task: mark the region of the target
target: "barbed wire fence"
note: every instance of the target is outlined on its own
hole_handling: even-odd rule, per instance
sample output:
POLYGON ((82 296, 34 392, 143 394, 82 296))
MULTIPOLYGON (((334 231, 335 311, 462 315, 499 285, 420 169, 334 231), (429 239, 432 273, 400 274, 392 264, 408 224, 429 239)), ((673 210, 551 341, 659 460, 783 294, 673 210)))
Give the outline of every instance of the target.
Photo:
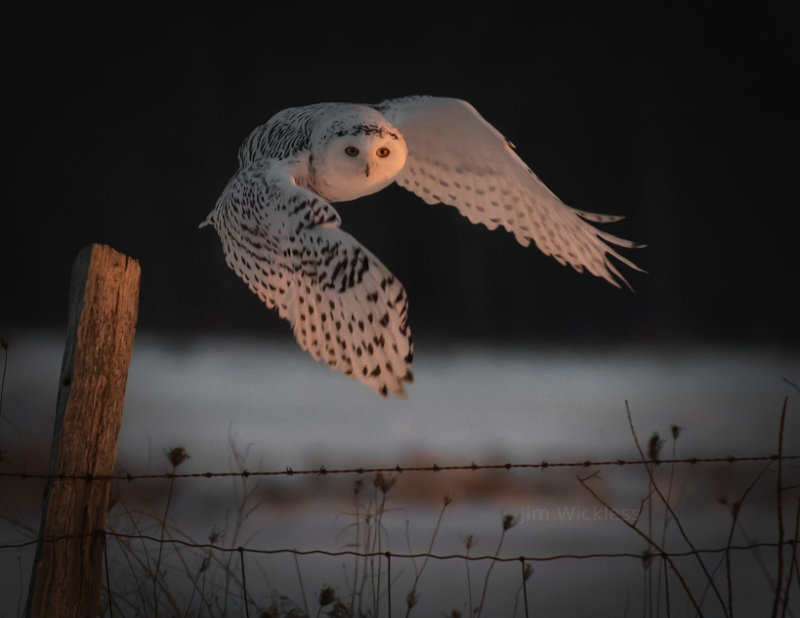
MULTIPOLYGON (((112 250, 95 245, 78 255, 73 273, 68 341, 61 377, 51 469, 47 474, 0 470, 0 481, 45 484, 41 524, 38 534, 11 511, 5 518, 23 538, 0 542, 0 553, 36 550, 25 615, 186 616, 236 615, 269 617, 410 615, 421 611, 422 575, 431 561, 466 565, 467 599, 450 615, 496 616, 487 596, 495 565, 510 565, 517 574, 502 577, 514 604, 501 615, 533 615, 543 604, 541 591, 533 603, 528 590, 536 563, 621 560, 636 563, 642 574, 642 616, 670 616, 685 608, 685 615, 733 617, 744 597, 733 556, 750 555, 761 573, 767 615, 784 618, 799 615, 800 569, 797 547, 800 534, 800 487, 796 475, 799 453, 784 453, 787 397, 781 410, 776 453, 720 457, 677 457, 674 450, 681 429, 672 427, 672 457, 661 457, 665 442, 655 433, 641 446, 630 412, 626 410, 637 457, 487 464, 362 466, 249 470, 235 453, 236 471, 176 472, 188 455, 181 446, 167 451, 171 472, 138 474, 113 472, 136 306, 122 301, 138 292, 138 266, 112 250), (460 552, 433 552, 442 519, 454 498, 445 494, 426 551, 413 551, 406 524, 407 552, 394 550, 387 530, 398 480, 413 475, 484 474, 503 472, 526 475, 533 471, 572 473, 573 481, 638 543, 638 550, 533 553, 509 550, 508 532, 520 522, 512 512, 502 516, 494 552, 472 553, 477 541, 467 534, 460 552), (278 543, 263 548, 253 544, 245 525, 249 518, 258 520, 257 483, 269 479, 331 479, 354 477, 350 528, 355 538, 342 549, 300 548, 278 543), (722 500, 730 518, 720 527, 723 540, 706 546, 695 544, 696 529, 686 524, 677 507, 677 476, 681 468, 749 466, 757 466, 748 484, 732 499, 722 500), (222 478, 233 479, 235 520, 231 531, 212 530, 207 542, 199 541, 175 524, 176 482, 205 482, 222 478), (342 588, 321 585, 315 603, 309 602, 299 559, 306 557, 353 559, 342 588), (615 507, 601 486, 601 472, 624 469, 644 473, 646 492, 632 511, 615 507), (271 579, 259 560, 272 556, 291 556, 300 593, 295 601, 264 584, 271 579), (152 482, 168 484, 163 510, 146 512, 124 490, 152 482), (757 517, 772 512, 772 540, 752 539, 742 525, 744 506, 753 504, 760 490, 757 517), (485 572, 475 581, 469 565, 485 564, 485 572), (77 353, 81 345, 93 346, 90 353, 77 353), (112 350, 113 358, 103 358, 104 350, 112 350), (76 433, 67 435, 62 429, 68 425, 76 433), (183 579, 181 586, 172 587, 177 576, 183 579)), ((2 402, 9 343, 3 338, 4 368, 0 391, 2 402)), ((21 610, 24 584, 20 575, 18 614, 21 610)))
MULTIPOLYGON (((482 563, 489 569, 495 564, 518 564, 519 615, 529 616, 536 612, 526 588, 535 564, 560 561, 631 560, 654 572, 653 561, 665 565, 647 594, 656 597, 656 583, 664 585, 653 602, 656 607, 670 608, 669 583, 682 589, 696 615, 734 615, 736 588, 730 571, 719 573, 719 568, 730 569, 731 555, 770 551, 786 558, 780 583, 773 568, 776 616, 796 616, 792 601, 800 594, 797 548, 800 495, 797 484, 776 487, 777 495, 792 495, 797 504, 793 514, 781 503, 780 512, 787 512, 786 529, 774 540, 735 542, 733 532, 746 498, 767 473, 800 460, 800 455, 778 453, 756 456, 615 459, 491 464, 379 466, 252 470, 180 473, 176 471, 187 455, 180 447, 167 452, 173 472, 134 474, 128 472, 94 476, 1 471, 0 478, 31 482, 90 483, 109 481, 124 485, 226 479, 242 482, 272 478, 294 479, 352 477, 357 481, 371 480, 378 496, 385 499, 398 479, 412 475, 443 475, 456 472, 482 473, 492 471, 521 472, 556 470, 572 472, 577 483, 583 486, 621 522, 643 538, 645 550, 630 551, 537 554, 505 552, 470 554, 468 544, 466 552, 444 553, 429 551, 398 551, 375 548, 383 533, 373 525, 354 549, 331 550, 314 547, 300 549, 286 546, 260 547, 245 543, 228 545, 215 541, 201 542, 172 533, 168 519, 171 488, 163 515, 153 517, 156 533, 143 531, 138 520, 131 531, 118 530, 112 525, 84 534, 0 543, 0 551, 21 550, 43 543, 56 544, 96 535, 115 540, 126 554, 139 556, 120 568, 154 583, 153 595, 120 591, 105 553, 103 602, 107 616, 123 616, 134 610, 141 615, 227 615, 290 616, 315 615, 303 589, 302 600, 290 601, 285 595, 277 602, 252 591, 247 562, 262 556, 316 557, 360 560, 363 572, 375 580, 381 572, 382 588, 352 599, 328 586, 319 590, 317 615, 350 616, 357 610, 375 613, 363 615, 411 615, 420 595, 417 576, 412 587, 398 592, 400 565, 422 561, 482 563), (659 501, 655 489, 643 499, 640 513, 634 521, 618 512, 589 485, 601 469, 644 470, 648 476, 658 469, 674 471, 676 467, 739 466, 758 465, 758 471, 739 500, 730 502, 731 532, 725 544, 702 547, 685 538, 683 549, 668 549, 652 529, 643 524, 644 504, 659 501), (194 578, 211 567, 212 555, 228 556, 217 563, 229 587, 227 595, 237 602, 215 603, 205 590, 194 605, 169 589, 163 563, 158 565, 163 547, 175 551, 176 546, 199 553, 207 563, 194 574, 194 578), (691 558, 700 562, 722 556, 712 574, 707 567, 705 578, 688 579, 678 561, 691 558), (719 601, 715 606, 706 598, 708 592, 719 601), (142 549, 136 553, 131 544, 140 543, 142 549)), ((386 505, 377 500, 362 512, 361 525, 367 526, 370 516, 377 522, 385 513, 386 505)), ((479 615, 486 600, 484 595, 470 597, 471 615, 479 615)), ((503 535, 518 523, 519 519, 508 514, 501 525, 503 535)), ((662 511, 673 508, 662 493, 662 511)), ((356 589, 356 573, 345 588, 356 589)), ((677 603, 674 589, 671 595, 673 608, 677 603)), ((673 509, 674 521, 680 523, 681 519, 673 509)))

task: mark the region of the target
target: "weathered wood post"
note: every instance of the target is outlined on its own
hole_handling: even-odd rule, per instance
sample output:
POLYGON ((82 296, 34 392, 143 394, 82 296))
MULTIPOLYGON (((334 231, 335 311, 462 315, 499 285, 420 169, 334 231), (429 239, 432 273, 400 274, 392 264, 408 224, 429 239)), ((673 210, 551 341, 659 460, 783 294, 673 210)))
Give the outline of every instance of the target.
POLYGON ((104 533, 111 480, 95 477, 113 474, 129 364, 137 319, 140 270, 138 262, 106 246, 94 244, 80 251, 73 264, 67 336, 61 371, 50 465, 50 476, 44 491, 42 520, 30 584, 26 612, 29 617, 97 616, 103 579, 104 533))

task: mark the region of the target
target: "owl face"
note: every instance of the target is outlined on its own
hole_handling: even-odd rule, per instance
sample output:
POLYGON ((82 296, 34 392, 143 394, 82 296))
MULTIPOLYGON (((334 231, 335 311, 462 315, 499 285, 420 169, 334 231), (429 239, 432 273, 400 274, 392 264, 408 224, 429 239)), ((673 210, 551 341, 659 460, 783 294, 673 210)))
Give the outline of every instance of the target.
POLYGON ((363 121, 349 126, 334 127, 322 144, 313 153, 313 180, 316 191, 330 201, 347 201, 379 191, 389 185, 403 168, 406 160, 407 152, 406 142, 399 132, 384 120, 379 123, 363 121))

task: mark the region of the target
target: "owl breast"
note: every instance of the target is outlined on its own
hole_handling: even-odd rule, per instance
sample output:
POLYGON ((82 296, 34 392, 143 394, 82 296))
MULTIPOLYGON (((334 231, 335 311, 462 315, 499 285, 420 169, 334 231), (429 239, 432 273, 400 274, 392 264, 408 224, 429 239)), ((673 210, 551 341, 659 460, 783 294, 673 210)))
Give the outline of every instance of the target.
POLYGON ((334 123, 312 146, 309 162, 309 188, 330 202, 347 201, 377 192, 392 183, 403 168, 407 157, 407 148, 405 140, 399 132, 382 118, 351 119, 346 123, 334 123))

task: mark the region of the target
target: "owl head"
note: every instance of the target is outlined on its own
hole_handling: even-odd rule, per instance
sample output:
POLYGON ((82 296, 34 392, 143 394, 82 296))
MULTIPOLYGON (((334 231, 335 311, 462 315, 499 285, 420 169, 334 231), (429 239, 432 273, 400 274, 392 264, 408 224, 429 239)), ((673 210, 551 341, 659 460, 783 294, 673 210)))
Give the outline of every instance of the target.
POLYGON ((311 164, 314 187, 319 194, 330 201, 347 201, 379 191, 389 185, 403 168, 406 160, 407 146, 403 136, 377 111, 359 106, 335 115, 312 133, 311 164))

